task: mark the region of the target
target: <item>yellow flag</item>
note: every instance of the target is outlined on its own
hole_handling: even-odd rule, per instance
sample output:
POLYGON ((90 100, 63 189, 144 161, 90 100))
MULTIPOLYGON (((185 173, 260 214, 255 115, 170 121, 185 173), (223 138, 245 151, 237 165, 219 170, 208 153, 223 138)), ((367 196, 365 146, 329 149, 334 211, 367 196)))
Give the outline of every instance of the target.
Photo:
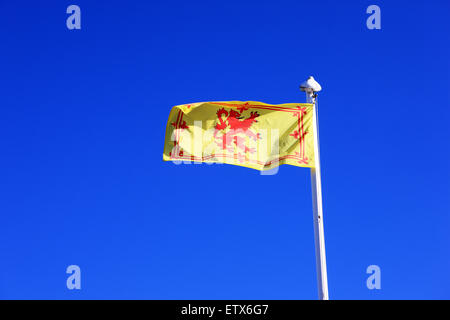
POLYGON ((174 161, 188 163, 224 163, 242 166, 260 170, 268 170, 283 164, 287 164, 302 167, 314 167, 313 104, 302 103, 273 105, 257 102, 229 101, 231 102, 210 102, 196 103, 176 106, 172 108, 167 125, 163 157, 164 161, 174 161))

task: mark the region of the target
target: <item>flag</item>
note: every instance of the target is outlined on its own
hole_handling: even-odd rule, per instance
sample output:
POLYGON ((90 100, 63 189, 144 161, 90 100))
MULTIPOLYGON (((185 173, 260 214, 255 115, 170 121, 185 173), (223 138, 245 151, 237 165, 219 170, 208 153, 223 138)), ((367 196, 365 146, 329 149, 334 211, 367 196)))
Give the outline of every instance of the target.
POLYGON ((167 122, 163 156, 163 160, 187 163, 223 163, 242 166, 259 170, 266 170, 274 168, 282 164, 287 164, 302 167, 314 167, 313 104, 305 103, 294 103, 275 105, 249 101, 245 102, 237 101, 228 102, 207 102, 179 105, 172 108, 167 122))

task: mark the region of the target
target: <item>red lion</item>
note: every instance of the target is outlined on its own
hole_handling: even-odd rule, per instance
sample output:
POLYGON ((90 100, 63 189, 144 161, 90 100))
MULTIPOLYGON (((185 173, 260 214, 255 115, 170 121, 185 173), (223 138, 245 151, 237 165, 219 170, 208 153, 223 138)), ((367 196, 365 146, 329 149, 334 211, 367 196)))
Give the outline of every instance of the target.
POLYGON ((219 122, 216 124, 214 136, 216 137, 217 133, 221 130, 230 129, 222 137, 221 145, 223 149, 231 148, 231 144, 233 141, 235 145, 246 152, 255 152, 254 148, 248 148, 245 144, 245 138, 237 135, 241 133, 255 141, 260 138, 259 134, 256 134, 250 130, 250 129, 254 122, 259 122, 255 119, 260 115, 256 112, 251 112, 249 118, 243 118, 242 113, 235 110, 230 110, 229 112, 222 108, 217 111, 217 114, 219 122))

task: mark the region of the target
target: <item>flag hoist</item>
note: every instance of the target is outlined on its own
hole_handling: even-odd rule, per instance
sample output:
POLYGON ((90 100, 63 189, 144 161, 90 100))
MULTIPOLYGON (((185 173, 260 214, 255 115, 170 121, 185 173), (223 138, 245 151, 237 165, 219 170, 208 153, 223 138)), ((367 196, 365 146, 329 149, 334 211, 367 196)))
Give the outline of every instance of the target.
POLYGON ((306 92, 307 103, 293 103, 274 105, 251 101, 204 102, 179 105, 172 108, 167 124, 163 156, 162 160, 187 163, 224 163, 242 166, 263 171, 277 168, 284 164, 311 168, 316 255, 319 299, 328 299, 327 276, 326 270, 320 171, 317 102, 317 92, 321 90, 320 85, 311 77, 300 85, 301 90, 306 92))

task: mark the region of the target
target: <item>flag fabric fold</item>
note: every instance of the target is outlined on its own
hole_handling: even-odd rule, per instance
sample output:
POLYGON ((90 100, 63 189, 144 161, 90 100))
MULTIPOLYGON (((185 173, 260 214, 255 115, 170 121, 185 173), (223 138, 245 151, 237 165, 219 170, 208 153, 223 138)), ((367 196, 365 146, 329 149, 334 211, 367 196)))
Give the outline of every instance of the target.
POLYGON ((242 166, 259 170, 266 170, 274 168, 282 164, 287 164, 302 167, 314 167, 313 104, 303 103, 294 103, 274 105, 250 101, 245 102, 237 101, 228 102, 207 102, 179 105, 172 108, 167 124, 163 156, 163 160, 190 163, 223 163, 242 166))

